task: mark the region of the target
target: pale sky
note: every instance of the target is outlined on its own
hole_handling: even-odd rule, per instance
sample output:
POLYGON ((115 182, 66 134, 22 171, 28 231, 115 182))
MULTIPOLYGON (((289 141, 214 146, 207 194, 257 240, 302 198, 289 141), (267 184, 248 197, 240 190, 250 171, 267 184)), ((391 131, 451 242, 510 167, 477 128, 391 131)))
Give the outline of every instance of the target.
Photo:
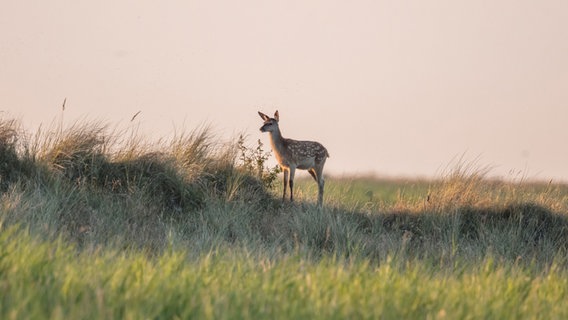
POLYGON ((62 100, 67 99, 64 121, 69 124, 80 118, 127 124, 138 110, 141 129, 157 139, 183 127, 190 129, 209 122, 220 136, 228 138, 240 132, 248 133, 251 144, 259 138, 268 145, 268 137, 257 130, 262 125, 257 110, 272 115, 277 108, 280 113, 280 125, 284 137, 322 142, 331 154, 325 169, 332 174, 352 174, 373 173, 390 176, 436 176, 456 157, 465 153, 466 160, 479 157, 478 164, 493 166, 492 174, 499 177, 568 180, 568 0, 457 1, 453 0, 365 1, 138 1, 30 1, 2 0, 0 22, 0 116, 19 119, 30 128, 60 117, 62 100))

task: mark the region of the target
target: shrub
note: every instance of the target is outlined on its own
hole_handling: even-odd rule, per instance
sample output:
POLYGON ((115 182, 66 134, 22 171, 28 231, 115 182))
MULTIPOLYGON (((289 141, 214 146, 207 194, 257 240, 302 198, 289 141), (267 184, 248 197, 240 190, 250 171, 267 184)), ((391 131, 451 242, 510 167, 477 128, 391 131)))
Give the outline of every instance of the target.
POLYGON ((264 186, 269 189, 273 188, 278 175, 281 171, 280 167, 277 165, 271 168, 265 164, 271 155, 271 151, 265 151, 264 146, 260 139, 258 139, 256 148, 246 146, 244 137, 240 134, 237 144, 239 151, 239 158, 241 166, 249 173, 261 180, 264 186))

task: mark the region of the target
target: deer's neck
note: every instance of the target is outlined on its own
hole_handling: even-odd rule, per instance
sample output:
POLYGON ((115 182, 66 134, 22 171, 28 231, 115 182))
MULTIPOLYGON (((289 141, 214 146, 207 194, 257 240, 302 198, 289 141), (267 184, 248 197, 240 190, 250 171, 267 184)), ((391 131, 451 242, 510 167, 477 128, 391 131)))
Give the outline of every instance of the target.
POLYGON ((282 136, 281 132, 278 128, 278 130, 270 132, 270 139, 272 148, 277 155, 277 156, 281 155, 285 153, 285 140, 282 136))

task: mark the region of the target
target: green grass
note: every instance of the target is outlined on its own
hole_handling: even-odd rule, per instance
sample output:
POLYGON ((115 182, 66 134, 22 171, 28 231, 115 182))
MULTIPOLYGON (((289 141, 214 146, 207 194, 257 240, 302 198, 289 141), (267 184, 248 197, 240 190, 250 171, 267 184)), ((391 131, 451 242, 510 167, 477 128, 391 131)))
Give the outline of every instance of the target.
POLYGON ((568 314, 565 302, 568 297, 568 278, 565 270, 553 263, 545 270, 500 264, 490 256, 474 264, 457 260, 451 268, 438 269, 426 261, 401 262, 399 258, 388 259, 379 265, 359 260, 339 259, 327 257, 315 262, 296 255, 287 255, 271 258, 260 252, 251 252, 241 249, 222 249, 209 252, 198 257, 189 258, 180 250, 167 250, 152 259, 141 253, 125 253, 113 250, 79 253, 63 241, 45 242, 13 229, 4 229, 0 239, 0 284, 3 294, 0 298, 0 317, 4 319, 49 318, 64 319, 157 318, 259 318, 314 319, 375 318, 379 316, 390 319, 407 318, 565 318, 568 314))
MULTIPOLYGON (((328 202, 337 203, 344 207, 349 207, 356 208, 360 210, 368 210, 388 206, 393 206, 397 204, 402 204, 406 206, 411 203, 415 204, 424 201, 428 194, 432 181, 403 179, 383 179, 371 177, 347 177, 327 177, 326 184, 325 195, 328 202)), ((313 199, 314 195, 317 195, 317 186, 312 179, 302 175, 296 184, 296 191, 300 197, 306 200, 313 199)), ((282 186, 278 184, 277 191, 278 195, 282 192, 282 186)))
POLYGON ((433 181, 327 177, 323 210, 315 206, 317 187, 311 179, 300 179, 297 184, 297 203, 280 202, 281 186, 267 190, 271 175, 257 176, 266 156, 261 146, 249 149, 241 144, 219 142, 204 128, 154 143, 145 142, 133 132, 111 131, 102 124, 77 124, 66 129, 58 128, 31 135, 22 132, 15 121, 0 121, 0 314, 1 319, 226 318, 384 318, 388 319, 411 318, 567 318, 568 264, 568 186, 562 184, 496 181, 486 178, 486 171, 464 163, 433 181))

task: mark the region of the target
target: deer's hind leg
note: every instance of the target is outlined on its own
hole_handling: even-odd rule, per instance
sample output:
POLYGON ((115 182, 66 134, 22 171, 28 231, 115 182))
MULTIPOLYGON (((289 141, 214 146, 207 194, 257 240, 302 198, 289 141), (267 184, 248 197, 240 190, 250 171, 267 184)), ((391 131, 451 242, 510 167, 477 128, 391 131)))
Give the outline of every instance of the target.
POLYGON ((325 162, 318 164, 315 168, 310 170, 310 172, 318 184, 318 206, 321 208, 323 205, 323 195, 324 191, 325 181, 323 174, 323 166, 325 162), (313 170, 313 175, 312 173, 313 170))
POLYGON ((309 169, 308 171, 315 181, 317 182, 318 180, 315 169, 313 168, 309 169))

